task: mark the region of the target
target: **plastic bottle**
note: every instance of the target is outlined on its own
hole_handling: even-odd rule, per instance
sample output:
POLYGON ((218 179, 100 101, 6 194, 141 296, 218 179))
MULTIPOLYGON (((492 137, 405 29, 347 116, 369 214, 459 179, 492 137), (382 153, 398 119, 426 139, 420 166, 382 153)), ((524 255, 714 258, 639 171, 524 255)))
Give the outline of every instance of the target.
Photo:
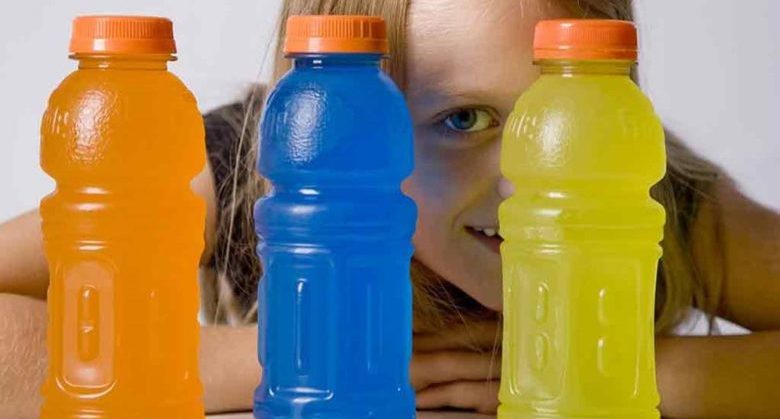
POLYGON ((650 102, 629 77, 637 55, 636 30, 631 22, 595 20, 540 21, 535 32, 535 61, 541 68, 541 77, 519 98, 504 130, 501 161, 502 172, 515 186, 515 194, 501 205, 498 216, 505 241, 501 246, 504 282, 504 339, 499 418, 659 418, 654 359, 654 303, 656 275, 665 214, 663 208, 649 196, 649 188, 663 177, 665 170, 664 132, 650 102))
POLYGON ((205 417, 198 371, 198 266, 204 243, 205 203, 190 189, 190 181, 205 165, 204 126, 194 97, 177 77, 167 71, 167 62, 174 60, 175 47, 171 21, 162 18, 117 16, 92 16, 75 18, 70 50, 79 68, 64 79, 51 96, 41 126, 41 165, 56 182, 56 190, 41 202, 45 248, 50 270, 48 343, 49 367, 43 391, 42 419, 200 418, 205 417))
POLYGON ((271 193, 256 203, 255 218, 264 273, 259 286, 259 356, 264 376, 255 396, 255 417, 266 419, 356 419, 373 418, 402 419, 415 417, 414 394, 407 375, 411 356, 412 320, 410 261, 412 254, 411 238, 416 220, 416 204, 401 192, 400 185, 414 167, 411 121, 401 92, 379 66, 387 51, 386 28, 382 18, 364 16, 293 16, 288 20, 285 52, 293 61, 293 68, 280 80, 268 100, 261 126, 259 172, 272 183, 271 193))

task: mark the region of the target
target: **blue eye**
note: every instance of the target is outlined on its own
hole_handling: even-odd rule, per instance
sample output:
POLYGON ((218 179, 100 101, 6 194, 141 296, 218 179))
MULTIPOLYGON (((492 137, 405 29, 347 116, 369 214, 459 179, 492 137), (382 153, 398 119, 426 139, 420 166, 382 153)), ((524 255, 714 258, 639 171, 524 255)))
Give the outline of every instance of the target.
POLYGON ((477 108, 463 108, 455 111, 446 116, 443 121, 446 127, 454 131, 470 133, 484 130, 499 125, 493 117, 488 111, 477 108))

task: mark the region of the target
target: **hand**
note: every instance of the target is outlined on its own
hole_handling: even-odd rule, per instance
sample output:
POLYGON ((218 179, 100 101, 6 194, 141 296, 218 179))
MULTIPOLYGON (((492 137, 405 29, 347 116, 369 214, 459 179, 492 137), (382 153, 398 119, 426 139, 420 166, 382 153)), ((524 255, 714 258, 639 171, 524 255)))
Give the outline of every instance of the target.
POLYGON ((414 351, 410 370, 412 384, 417 392, 417 408, 422 409, 453 408, 472 410, 482 413, 495 413, 498 406, 498 395, 501 364, 500 344, 501 340, 501 321, 479 322, 450 328, 445 331, 433 333, 414 334, 414 351))

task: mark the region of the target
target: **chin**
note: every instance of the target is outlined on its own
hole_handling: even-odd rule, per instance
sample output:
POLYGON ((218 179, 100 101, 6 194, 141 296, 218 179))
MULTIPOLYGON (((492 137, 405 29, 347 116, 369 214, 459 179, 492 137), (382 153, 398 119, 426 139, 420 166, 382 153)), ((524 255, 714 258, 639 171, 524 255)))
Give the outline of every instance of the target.
POLYGON ((465 235, 458 234, 454 236, 449 236, 445 239, 428 242, 419 239, 426 237, 418 237, 416 258, 427 268, 489 310, 500 311, 503 305, 502 292, 503 286, 501 272, 501 263, 500 254, 474 238, 473 234, 465 235), (429 254, 425 249, 448 250, 429 254))
POLYGON ((491 310, 496 311, 501 311, 503 306, 503 302, 500 294, 497 298, 494 295, 486 296, 482 298, 469 294, 473 298, 479 303, 483 306, 491 310))
POLYGON ((500 275, 496 276, 495 273, 481 271, 473 272, 466 271, 461 273, 461 277, 465 272, 466 276, 449 281, 481 305, 493 311, 501 311, 503 303, 502 292, 502 281, 500 275), (477 282, 473 278, 488 278, 477 282))

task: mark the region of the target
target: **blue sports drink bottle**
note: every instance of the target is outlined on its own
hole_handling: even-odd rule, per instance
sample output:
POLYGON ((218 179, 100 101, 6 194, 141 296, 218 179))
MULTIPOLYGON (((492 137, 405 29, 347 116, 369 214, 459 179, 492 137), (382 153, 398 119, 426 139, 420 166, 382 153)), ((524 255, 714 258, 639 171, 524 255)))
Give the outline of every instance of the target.
POLYGON ((281 79, 268 99, 261 125, 258 171, 272 184, 268 194, 256 203, 255 218, 264 275, 259 283, 258 352, 264 375, 255 395, 254 412, 257 419, 414 419, 415 403, 408 373, 412 350, 411 240, 417 216, 415 203, 401 192, 401 183, 413 169, 412 126, 404 98, 393 82, 379 67, 387 51, 386 27, 382 18, 362 16, 292 16, 287 23, 285 52, 293 61, 293 68, 281 79))

